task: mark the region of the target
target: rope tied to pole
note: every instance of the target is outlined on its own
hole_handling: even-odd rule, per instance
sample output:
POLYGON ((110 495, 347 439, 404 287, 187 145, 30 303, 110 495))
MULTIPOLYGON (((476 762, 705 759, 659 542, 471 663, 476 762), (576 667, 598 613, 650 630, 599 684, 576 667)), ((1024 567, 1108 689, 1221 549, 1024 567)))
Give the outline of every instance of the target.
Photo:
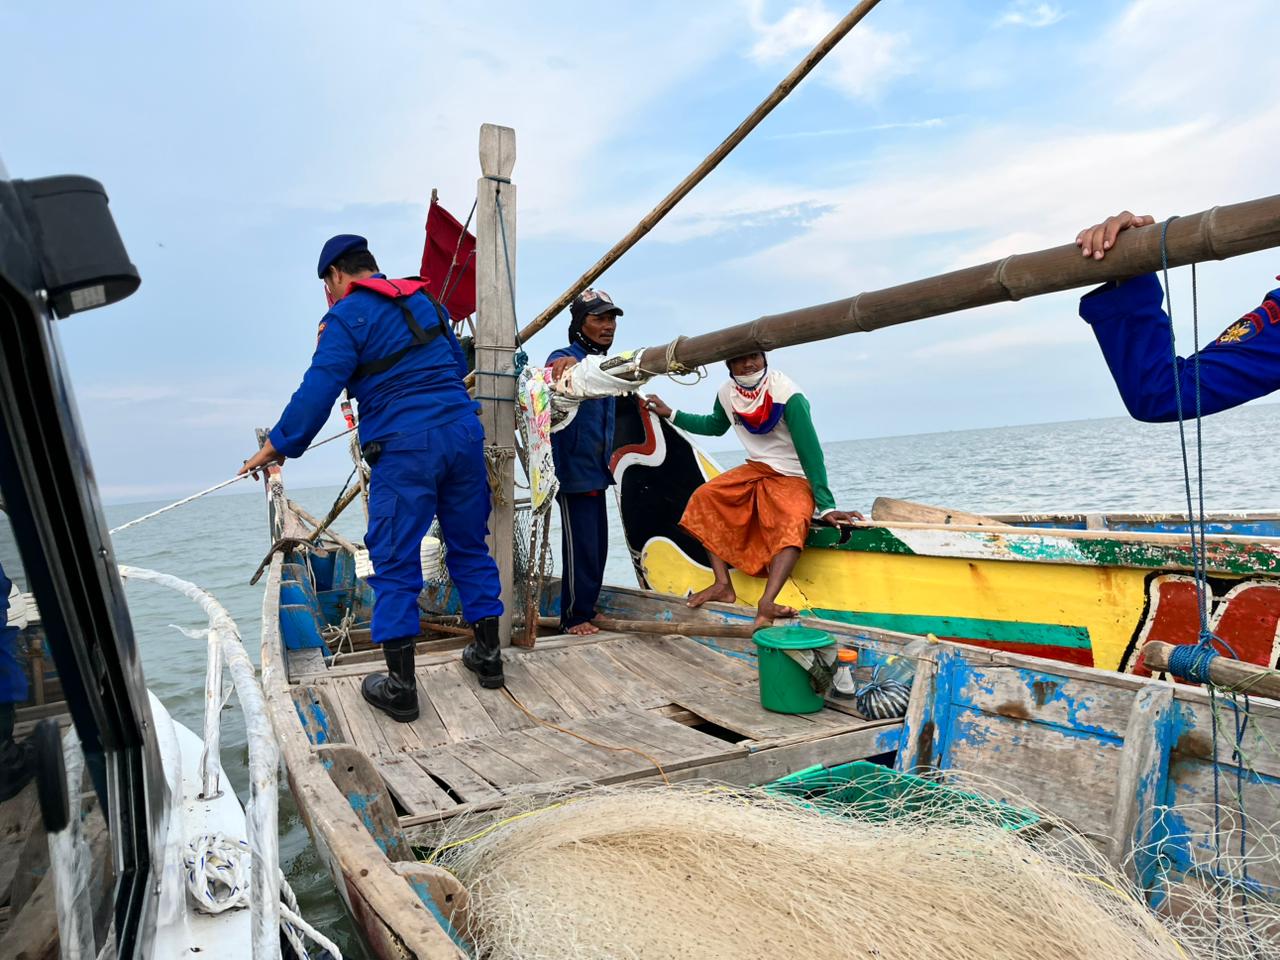
MULTIPOLYGON (((1204 685, 1210 699, 1213 785, 1213 829, 1215 857, 1222 858, 1221 768, 1218 751, 1219 723, 1217 690, 1210 676, 1210 669, 1220 654, 1214 645, 1222 646, 1234 659, 1240 659, 1227 643, 1215 634, 1210 625, 1211 588, 1208 579, 1207 542, 1204 495, 1202 384, 1201 378, 1197 271, 1195 262, 1191 266, 1193 351, 1191 358, 1195 408, 1196 496, 1198 515, 1194 510, 1182 387, 1169 274, 1168 229, 1178 215, 1165 220, 1161 230, 1160 251, 1165 304, 1169 325, 1171 362, 1191 547, 1193 573, 1199 618, 1199 633, 1196 643, 1177 646, 1170 654, 1168 672, 1176 677, 1204 685)), ((1239 845, 1243 884, 1249 885, 1249 862, 1246 855, 1249 827, 1244 791, 1246 773, 1242 750, 1249 719, 1249 697, 1245 692, 1243 710, 1234 691, 1229 694, 1234 720, 1233 759, 1236 765, 1236 804, 1239 815, 1239 845)), ((1247 911, 1244 916, 1246 926, 1249 920, 1247 911)))

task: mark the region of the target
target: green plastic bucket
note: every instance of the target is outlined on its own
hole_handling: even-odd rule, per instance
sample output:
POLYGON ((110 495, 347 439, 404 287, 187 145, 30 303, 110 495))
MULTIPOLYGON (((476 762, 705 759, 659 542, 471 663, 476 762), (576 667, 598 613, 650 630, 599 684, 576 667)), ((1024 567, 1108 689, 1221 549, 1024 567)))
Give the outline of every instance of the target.
POLYGON ((787 654, 787 650, 813 650, 831 646, 835 642, 828 633, 813 628, 790 626, 764 628, 755 632, 753 639, 757 646, 760 700, 764 709, 785 714, 800 714, 816 712, 824 707, 825 698, 813 691, 807 671, 787 654))

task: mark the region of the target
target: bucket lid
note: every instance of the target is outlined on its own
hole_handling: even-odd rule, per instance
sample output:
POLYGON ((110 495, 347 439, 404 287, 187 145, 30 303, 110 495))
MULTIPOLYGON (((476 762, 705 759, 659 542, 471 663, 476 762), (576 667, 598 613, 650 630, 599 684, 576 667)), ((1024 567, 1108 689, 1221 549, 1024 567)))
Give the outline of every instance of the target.
POLYGON ((802 626, 766 627, 755 632, 753 638, 758 645, 775 649, 815 649, 831 645, 835 642, 830 635, 824 631, 802 626))

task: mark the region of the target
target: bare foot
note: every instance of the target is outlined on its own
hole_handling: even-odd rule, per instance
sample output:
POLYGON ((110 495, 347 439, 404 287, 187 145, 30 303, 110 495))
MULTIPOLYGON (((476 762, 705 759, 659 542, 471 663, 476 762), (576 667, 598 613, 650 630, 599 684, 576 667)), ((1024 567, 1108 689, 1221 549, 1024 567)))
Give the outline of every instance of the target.
POLYGON ((584 636, 596 634, 600 632, 600 628, 589 622, 583 622, 567 629, 566 633, 577 636, 584 636))
POLYGON ((753 629, 758 630, 772 625, 775 620, 796 617, 798 612, 795 608, 770 602, 758 605, 758 612, 753 624, 753 629))
POLYGON ((718 601, 728 603, 736 602, 736 594, 731 583, 725 583, 715 582, 711 586, 691 595, 687 601, 687 607, 696 608, 710 601, 718 601))

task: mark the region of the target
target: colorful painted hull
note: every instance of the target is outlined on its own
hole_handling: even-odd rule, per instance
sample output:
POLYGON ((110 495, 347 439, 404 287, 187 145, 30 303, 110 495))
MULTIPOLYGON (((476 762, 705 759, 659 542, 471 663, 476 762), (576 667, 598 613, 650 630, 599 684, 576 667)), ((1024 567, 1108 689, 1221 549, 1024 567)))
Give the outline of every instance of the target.
MULTIPOLYGON (((1199 619, 1189 537, 1176 531, 1180 518, 1168 515, 1108 517, 1119 529, 1084 529, 1107 524, 1085 515, 1060 517, 1000 517, 1013 527, 976 527, 906 523, 878 524, 844 531, 818 526, 779 600, 828 620, 925 635, 1110 670, 1146 674, 1139 652, 1148 640, 1190 644, 1199 638, 1199 619)), ((641 587, 683 596, 713 582, 704 549, 677 525, 691 491, 720 469, 681 432, 625 399, 619 402, 619 443, 613 459, 624 526, 641 587)), ((1280 541, 1277 514, 1217 518, 1215 528, 1243 531, 1209 536, 1207 555, 1212 589, 1210 626, 1239 659, 1275 667, 1280 627, 1280 541)), ((754 605, 763 590, 763 581, 733 572, 738 601, 754 605)))

